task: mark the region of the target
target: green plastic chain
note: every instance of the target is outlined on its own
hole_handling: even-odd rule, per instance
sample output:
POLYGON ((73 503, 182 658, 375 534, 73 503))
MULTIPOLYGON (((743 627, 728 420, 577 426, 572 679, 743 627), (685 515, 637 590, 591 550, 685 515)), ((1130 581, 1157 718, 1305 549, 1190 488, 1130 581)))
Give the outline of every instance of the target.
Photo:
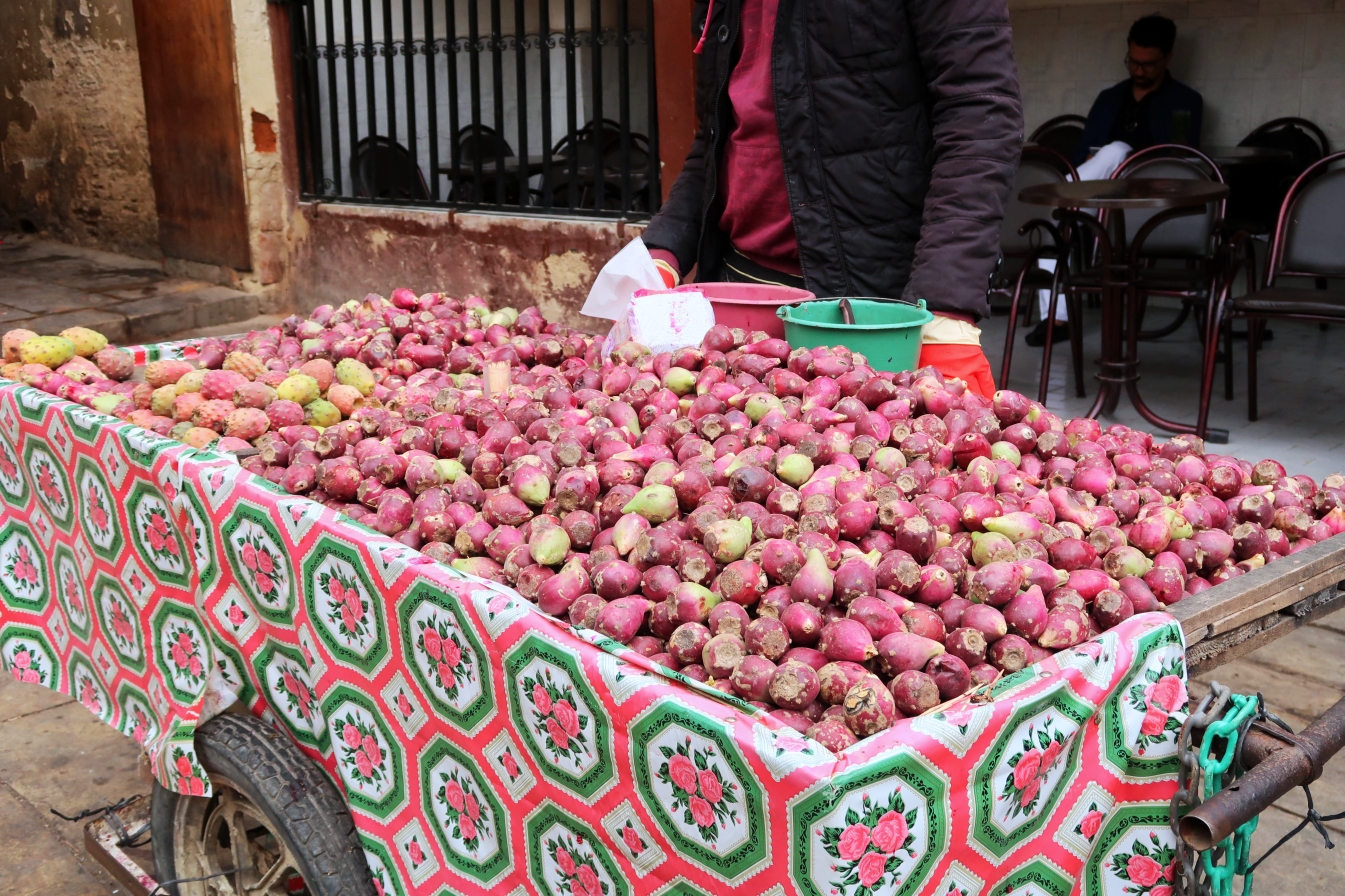
MULTIPOLYGON (((1231 698, 1232 706, 1223 717, 1206 728, 1199 752, 1199 760, 1204 776, 1204 798, 1208 799, 1224 788, 1224 777, 1229 770, 1237 753, 1239 732, 1246 721, 1257 715, 1260 706, 1259 697, 1233 694, 1231 698), (1210 750, 1216 739, 1222 739, 1226 746, 1221 758, 1210 757, 1210 750)), ((1251 838, 1259 819, 1254 816, 1213 849, 1205 851, 1201 856, 1212 896, 1232 896, 1234 876, 1244 876, 1242 896, 1252 896, 1253 876, 1249 871, 1251 838), (1225 850, 1226 862, 1217 865, 1214 855, 1217 849, 1225 850)))

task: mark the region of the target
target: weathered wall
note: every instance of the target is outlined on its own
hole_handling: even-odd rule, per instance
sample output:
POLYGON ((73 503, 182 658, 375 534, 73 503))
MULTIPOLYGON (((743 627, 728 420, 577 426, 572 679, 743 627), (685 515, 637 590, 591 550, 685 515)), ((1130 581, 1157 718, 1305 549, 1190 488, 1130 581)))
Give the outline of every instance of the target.
POLYGON ((158 232, 131 0, 1 0, 0 5, 0 228, 19 229, 25 222, 54 237, 71 243, 158 258, 158 232))
POLYGON ((302 312, 324 303, 338 303, 373 292, 388 296, 395 287, 408 287, 418 292, 441 291, 456 295, 480 294, 494 305, 537 306, 548 319, 593 332, 606 332, 611 323, 578 314, 595 275, 611 256, 644 228, 614 223, 502 216, 347 205, 303 204, 297 217, 291 276, 296 309, 302 312))
POLYGON ((1321 125, 1336 148, 1345 145, 1345 105, 1339 96, 1345 75, 1345 55, 1340 51, 1345 35, 1345 3, 1340 0, 1223 0, 1116 2, 1101 0, 1009 0, 1028 133, 1053 116, 1065 113, 1087 114, 1098 91, 1125 78, 1125 37, 1134 18, 1158 11, 1176 20, 1179 34, 1173 65, 1174 75, 1202 93, 1205 101, 1204 143, 1211 145, 1235 144, 1261 123, 1283 116, 1302 116, 1321 125))

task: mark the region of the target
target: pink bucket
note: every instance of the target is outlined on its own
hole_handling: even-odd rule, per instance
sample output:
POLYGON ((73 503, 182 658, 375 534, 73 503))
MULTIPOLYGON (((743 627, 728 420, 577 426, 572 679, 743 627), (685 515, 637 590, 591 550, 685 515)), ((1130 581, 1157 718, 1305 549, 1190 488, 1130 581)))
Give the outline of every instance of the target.
POLYGON ((773 338, 784 338, 784 323, 776 316, 776 309, 787 304, 813 300, 817 297, 807 290, 784 286, 752 283, 706 282, 688 284, 677 287, 674 291, 700 291, 711 303, 718 324, 749 331, 763 331, 773 338))

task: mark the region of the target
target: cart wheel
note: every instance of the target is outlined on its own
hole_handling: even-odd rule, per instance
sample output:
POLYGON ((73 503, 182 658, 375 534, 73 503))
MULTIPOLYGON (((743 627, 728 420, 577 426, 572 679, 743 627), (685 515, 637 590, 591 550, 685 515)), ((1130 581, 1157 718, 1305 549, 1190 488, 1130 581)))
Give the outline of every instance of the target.
POLYGON ((180 881, 165 888, 171 896, 373 896, 371 876, 346 803, 328 776, 289 740, 259 720, 248 716, 224 713, 197 729, 196 748, 215 791, 210 798, 179 795, 155 783, 152 800, 152 843, 159 879, 180 881))

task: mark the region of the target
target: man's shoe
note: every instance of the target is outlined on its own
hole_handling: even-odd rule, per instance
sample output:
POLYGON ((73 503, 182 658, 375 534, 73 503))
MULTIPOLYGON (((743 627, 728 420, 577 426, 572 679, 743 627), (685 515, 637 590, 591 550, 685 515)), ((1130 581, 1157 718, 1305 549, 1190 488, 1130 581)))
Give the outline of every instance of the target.
MULTIPOLYGON (((1026 344, 1031 347, 1041 347, 1045 346, 1048 322, 1042 321, 1030 332, 1025 337, 1026 344)), ((1069 329, 1067 323, 1058 321, 1054 323, 1053 343, 1059 343, 1067 340, 1069 336, 1069 329)))

